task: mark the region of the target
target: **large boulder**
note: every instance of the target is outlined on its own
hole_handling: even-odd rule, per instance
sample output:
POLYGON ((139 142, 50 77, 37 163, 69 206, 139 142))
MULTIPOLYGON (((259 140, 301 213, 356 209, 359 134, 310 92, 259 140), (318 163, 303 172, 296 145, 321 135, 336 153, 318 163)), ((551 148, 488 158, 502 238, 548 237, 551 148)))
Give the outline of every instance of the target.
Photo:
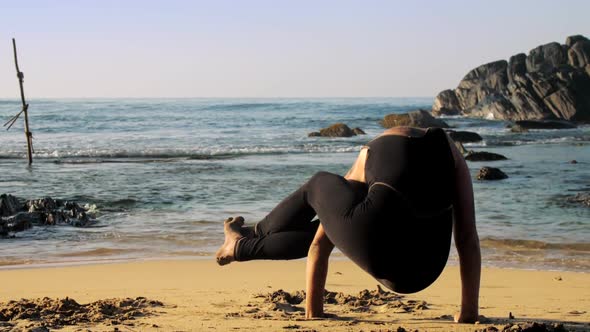
POLYGON ((352 129, 343 123, 337 123, 322 129, 318 132, 313 132, 308 134, 309 137, 350 137, 362 134, 366 134, 359 127, 352 129))
POLYGON ((400 126, 424 128, 435 127, 446 128, 450 127, 445 122, 439 119, 434 118, 428 111, 424 110, 416 110, 408 113, 402 114, 390 114, 385 116, 380 122, 381 125, 386 128, 390 128, 400 126))
POLYGON ((510 57, 509 61, 501 60, 479 66, 468 73, 454 90, 445 90, 438 94, 434 101, 432 111, 434 115, 449 114, 459 114, 468 116, 502 120, 559 119, 580 122, 590 122, 590 41, 582 35, 568 37, 564 45, 555 42, 539 46, 531 50, 528 55, 522 53, 510 57))
POLYGON ((499 154, 483 151, 471 151, 465 155, 465 159, 469 161, 479 162, 482 161, 493 161, 504 160, 508 159, 504 156, 499 154))

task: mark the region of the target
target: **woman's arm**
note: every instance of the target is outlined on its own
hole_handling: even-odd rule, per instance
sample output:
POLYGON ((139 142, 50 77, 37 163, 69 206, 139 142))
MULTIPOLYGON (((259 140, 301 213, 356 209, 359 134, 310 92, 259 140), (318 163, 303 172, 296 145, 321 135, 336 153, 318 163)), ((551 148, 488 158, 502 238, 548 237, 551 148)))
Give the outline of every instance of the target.
POLYGON ((323 303, 326 279, 328 270, 328 265, 329 257, 334 247, 333 243, 329 240, 325 233, 321 224, 320 224, 316 232, 316 234, 310 246, 307 258, 306 279, 306 318, 324 317, 323 307, 323 303))
POLYGON ((461 311, 455 317, 455 322, 468 323, 472 323, 478 320, 478 305, 480 284, 481 268, 481 257, 478 234, 476 229, 473 190, 470 173, 464 158, 455 146, 453 141, 449 139, 455 162, 455 168, 456 172, 455 177, 454 210, 454 238, 459 257, 461 281, 461 311))

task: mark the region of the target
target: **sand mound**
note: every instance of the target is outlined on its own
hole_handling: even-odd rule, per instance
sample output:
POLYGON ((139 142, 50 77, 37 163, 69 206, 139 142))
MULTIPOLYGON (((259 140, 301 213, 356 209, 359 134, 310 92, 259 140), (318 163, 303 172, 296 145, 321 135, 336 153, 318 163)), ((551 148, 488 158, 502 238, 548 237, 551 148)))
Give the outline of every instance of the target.
POLYGON ((85 304, 79 304, 73 299, 68 298, 62 299, 51 299, 46 297, 41 299, 22 299, 18 301, 12 301, 5 303, 0 303, 0 322, 7 322, 7 324, 17 323, 24 320, 41 323, 33 325, 57 328, 69 325, 75 325, 83 323, 106 323, 110 325, 122 324, 137 317, 147 316, 153 314, 151 308, 164 306, 161 302, 147 299, 143 297, 118 299, 107 299, 85 304))
MULTIPOLYGON (((326 290, 324 296, 324 303, 330 305, 336 305, 335 311, 340 313, 349 312, 364 312, 377 311, 381 312, 390 311, 396 313, 410 313, 415 311, 428 309, 427 303, 423 301, 410 300, 404 301, 404 296, 389 291, 385 291, 378 285, 376 290, 362 290, 356 295, 347 294, 340 292, 333 292, 326 290)), ((302 316, 304 312, 303 307, 297 305, 301 304, 305 299, 305 292, 301 290, 290 293, 281 289, 268 293, 255 294, 253 298, 260 298, 269 305, 261 306, 256 303, 248 303, 249 309, 239 313, 234 313, 229 317, 243 317, 249 314, 254 314, 255 318, 273 318, 276 316, 287 316, 291 315, 302 316)))
POLYGON ((524 323, 512 324, 508 324, 501 328, 497 328, 493 326, 488 326, 487 328, 481 329, 476 330, 476 332, 566 332, 568 331, 563 325, 558 323, 548 324, 536 322, 526 322, 524 323))

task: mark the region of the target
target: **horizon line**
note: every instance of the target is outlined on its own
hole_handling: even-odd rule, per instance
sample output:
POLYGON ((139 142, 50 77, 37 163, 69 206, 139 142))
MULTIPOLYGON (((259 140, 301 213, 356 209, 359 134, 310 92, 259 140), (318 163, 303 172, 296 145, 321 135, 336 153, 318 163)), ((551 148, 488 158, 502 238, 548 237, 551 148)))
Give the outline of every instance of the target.
MULTIPOLYGON (((38 97, 26 97, 27 100, 44 99, 413 99, 425 99, 430 98, 434 100, 435 96, 314 96, 294 96, 290 97, 284 96, 266 96, 262 97, 248 96, 199 96, 128 96, 86 96, 82 97, 72 96, 67 97, 59 96, 40 96, 38 97)), ((0 96, 0 100, 16 100, 20 101, 20 96, 10 97, 0 96)))

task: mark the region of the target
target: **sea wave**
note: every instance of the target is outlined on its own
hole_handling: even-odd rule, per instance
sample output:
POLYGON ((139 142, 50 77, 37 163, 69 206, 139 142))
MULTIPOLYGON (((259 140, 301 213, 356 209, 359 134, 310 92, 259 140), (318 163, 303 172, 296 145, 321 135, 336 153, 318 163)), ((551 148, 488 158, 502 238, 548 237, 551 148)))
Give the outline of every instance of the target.
POLYGON ((480 239, 481 246, 485 248, 490 248, 510 250, 562 250, 567 251, 590 252, 590 242, 559 243, 547 242, 536 240, 514 239, 506 239, 490 237, 480 239))
MULTIPOLYGON (((54 159, 58 163, 89 163, 112 162, 122 159, 139 159, 156 161, 164 159, 182 159, 199 160, 235 158, 244 156, 257 155, 272 155, 306 153, 343 153, 359 151, 361 144, 349 143, 346 145, 328 145, 302 144, 294 146, 240 147, 216 148, 196 150, 155 149, 153 150, 93 149, 65 150, 40 151, 34 154, 34 158, 49 159, 54 159)), ((27 156, 21 151, 5 151, 0 153, 0 159, 21 159, 27 156)))

